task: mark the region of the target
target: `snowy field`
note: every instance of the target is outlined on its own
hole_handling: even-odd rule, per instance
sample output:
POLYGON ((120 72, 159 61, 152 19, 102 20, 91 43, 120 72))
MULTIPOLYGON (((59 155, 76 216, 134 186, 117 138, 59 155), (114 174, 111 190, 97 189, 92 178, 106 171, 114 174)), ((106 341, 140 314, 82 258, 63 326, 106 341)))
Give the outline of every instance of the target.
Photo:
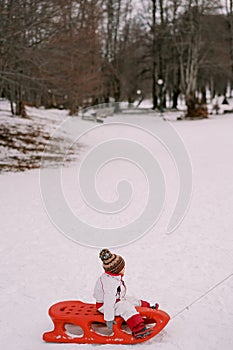
MULTIPOLYGON (((193 171, 193 193, 189 210, 182 223, 176 231, 168 235, 165 231, 177 193, 178 179, 172 162, 162 149, 155 146, 159 158, 165 170, 167 197, 164 210, 156 226, 148 233, 134 242, 123 247, 112 249, 126 259, 126 271, 125 278, 128 288, 128 293, 152 302, 159 302, 161 308, 170 314, 171 320, 167 326, 159 335, 145 343, 134 345, 134 349, 187 350, 233 350, 233 151, 233 114, 222 116, 212 116, 208 120, 171 122, 183 140, 191 159, 193 171)), ((97 249, 82 246, 65 237, 54 227, 46 213, 41 199, 38 168, 20 173, 0 173, 1 253, 0 278, 1 306, 0 329, 1 349, 8 350, 65 350, 102 348, 108 350, 129 349, 133 346, 60 344, 44 343, 41 337, 44 332, 52 329, 52 323, 47 314, 48 307, 57 301, 77 299, 88 302, 93 302, 92 292, 96 279, 102 271, 97 249)), ((134 195, 130 208, 116 219, 123 225, 137 215, 145 204, 146 186, 141 174, 130 165, 122 164, 120 160, 115 165, 106 167, 98 183, 102 196, 109 201, 114 199, 114 185, 119 177, 124 177, 133 182, 134 195)), ((111 227, 116 224, 114 216, 103 216, 91 211, 81 200, 77 185, 73 180, 82 158, 82 154, 78 157, 77 168, 71 166, 63 169, 64 191, 72 209, 76 214, 98 226, 111 227)), ((124 122, 132 124, 136 121, 156 132, 156 116, 145 115, 125 115, 107 118, 106 122, 124 122)), ((81 141, 84 145, 83 154, 94 144, 107 136, 98 134, 92 138, 84 135, 81 141)), ((73 123, 80 123, 80 133, 87 124, 93 126, 91 122, 81 121, 78 117, 73 123)), ((144 139, 145 145, 150 141, 144 139)), ((170 113, 169 119, 174 119, 170 113)))

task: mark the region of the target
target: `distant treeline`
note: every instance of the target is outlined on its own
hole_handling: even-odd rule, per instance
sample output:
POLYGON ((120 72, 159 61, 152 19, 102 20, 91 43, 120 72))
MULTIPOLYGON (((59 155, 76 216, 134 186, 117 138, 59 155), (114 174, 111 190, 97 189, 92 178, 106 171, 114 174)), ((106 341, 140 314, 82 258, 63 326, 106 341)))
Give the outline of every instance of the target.
POLYGON ((220 0, 122 0, 0 0, 0 96, 10 99, 13 114, 25 115, 25 104, 39 106, 68 108, 73 115, 82 107, 98 103, 108 102, 112 98, 116 101, 126 100, 131 104, 137 97, 152 96, 153 108, 166 108, 168 98, 172 103, 172 107, 176 108, 179 95, 184 95, 187 107, 187 116, 205 115, 206 92, 207 88, 213 97, 217 94, 225 95, 228 86, 233 86, 233 0, 226 1, 224 9, 220 0))

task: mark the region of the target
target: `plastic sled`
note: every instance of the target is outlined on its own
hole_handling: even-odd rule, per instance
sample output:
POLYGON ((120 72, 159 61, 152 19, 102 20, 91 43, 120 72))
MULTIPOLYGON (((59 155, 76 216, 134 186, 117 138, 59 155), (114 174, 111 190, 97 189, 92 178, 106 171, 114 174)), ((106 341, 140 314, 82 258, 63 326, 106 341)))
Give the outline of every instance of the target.
POLYGON ((111 344, 131 344, 143 342, 157 335, 166 325, 170 319, 170 316, 165 312, 161 310, 155 310, 145 307, 136 307, 137 311, 141 314, 145 321, 145 323, 152 327, 152 333, 144 338, 137 339, 133 337, 122 317, 115 317, 116 324, 113 327, 113 332, 107 329, 103 316, 96 308, 96 304, 87 304, 77 300, 75 301, 65 301, 57 303, 51 306, 49 310, 49 314, 54 324, 54 330, 43 334, 43 340, 47 342, 66 343, 74 343, 111 344), (68 329, 73 327, 77 331, 75 332, 68 329))

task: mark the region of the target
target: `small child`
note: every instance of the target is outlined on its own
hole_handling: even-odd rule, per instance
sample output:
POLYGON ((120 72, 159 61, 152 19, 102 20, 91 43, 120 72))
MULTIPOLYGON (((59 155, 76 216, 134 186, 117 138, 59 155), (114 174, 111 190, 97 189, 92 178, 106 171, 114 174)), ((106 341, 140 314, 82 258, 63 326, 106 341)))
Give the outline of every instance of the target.
POLYGON ((104 314, 104 319, 108 328, 112 331, 115 316, 121 316, 126 322, 135 338, 141 338, 151 334, 152 330, 146 327, 143 319, 136 309, 135 306, 151 307, 149 308, 157 309, 159 305, 150 306, 150 305, 147 301, 139 300, 133 297, 126 296, 126 286, 123 280, 125 269, 125 260, 119 255, 113 254, 107 249, 102 249, 99 255, 103 263, 103 267, 105 271, 99 278, 96 283, 94 291, 94 297, 96 300, 96 306, 98 311, 104 314))

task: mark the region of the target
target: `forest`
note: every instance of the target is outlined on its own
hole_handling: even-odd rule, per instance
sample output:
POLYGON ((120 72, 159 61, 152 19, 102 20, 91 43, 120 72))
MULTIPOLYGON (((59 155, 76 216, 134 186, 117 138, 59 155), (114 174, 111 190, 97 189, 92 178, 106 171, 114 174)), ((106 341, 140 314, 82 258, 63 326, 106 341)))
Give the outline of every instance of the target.
POLYGON ((206 117, 208 112, 206 107, 207 91, 212 99, 219 95, 226 96, 228 91, 232 91, 233 77, 233 0, 225 1, 213 0, 69 0, 0 0, 0 97, 7 98, 11 103, 11 115, 26 116, 25 105, 49 108, 53 107, 67 109, 71 115, 75 115, 82 108, 100 103, 127 101, 131 105, 137 98, 152 98, 152 109, 177 108, 178 99, 183 96, 187 109, 186 117, 206 117))

